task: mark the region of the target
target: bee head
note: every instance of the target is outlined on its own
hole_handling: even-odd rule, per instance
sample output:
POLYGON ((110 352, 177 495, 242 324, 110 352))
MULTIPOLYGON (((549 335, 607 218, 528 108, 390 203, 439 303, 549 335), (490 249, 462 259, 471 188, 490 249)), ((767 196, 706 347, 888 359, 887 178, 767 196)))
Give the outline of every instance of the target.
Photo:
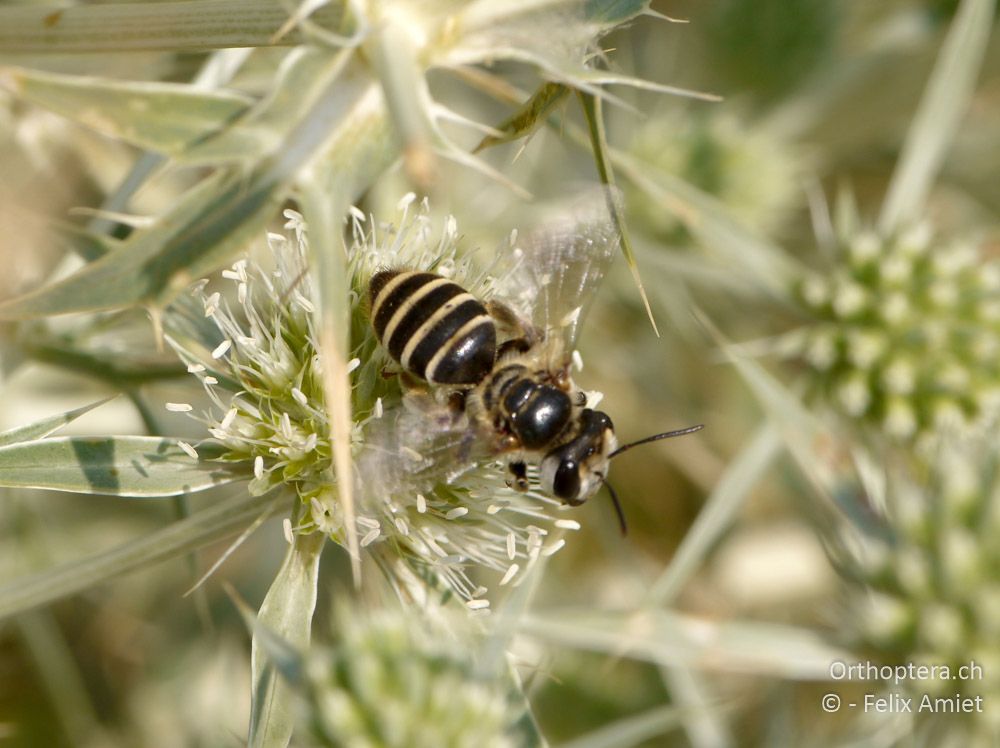
POLYGON ((603 484, 608 468, 611 455, 618 447, 611 419, 603 412, 585 408, 579 413, 579 426, 577 434, 574 438, 547 453, 540 463, 540 479, 543 490, 571 505, 580 505, 598 491, 603 484))
POLYGON ((585 408, 579 413, 579 433, 571 440, 547 453, 541 462, 540 475, 542 489, 570 505, 580 505, 593 495, 603 486, 607 487, 616 510, 623 535, 626 531, 625 517, 617 497, 610 484, 606 481, 610 460, 635 446, 690 433, 702 429, 700 425, 674 431, 659 433, 619 447, 611 420, 605 413, 585 408))

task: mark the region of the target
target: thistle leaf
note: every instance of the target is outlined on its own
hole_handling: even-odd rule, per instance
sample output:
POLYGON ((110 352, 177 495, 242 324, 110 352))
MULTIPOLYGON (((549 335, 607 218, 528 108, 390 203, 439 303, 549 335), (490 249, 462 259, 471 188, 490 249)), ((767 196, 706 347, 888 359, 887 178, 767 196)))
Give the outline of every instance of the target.
MULTIPOLYGON (((0 7, 0 49, 5 53, 44 53, 67 54, 82 52, 102 52, 117 53, 128 50, 163 50, 170 51, 219 49, 241 47, 292 46, 303 42, 302 34, 295 28, 278 39, 275 35, 287 19, 288 13, 282 5, 271 0, 182 0, 178 2, 93 4, 58 7, 44 4, 0 7)), ((338 29, 343 22, 345 2, 330 1, 311 16, 311 21, 331 29, 338 29)))
POLYGON ((260 173, 248 177, 235 173, 217 172, 188 192, 172 211, 148 229, 136 231, 119 247, 62 281, 0 304, 0 318, 13 319, 110 309, 145 303, 152 304, 173 295, 192 281, 211 270, 241 248, 251 236, 259 233, 280 203, 275 184, 267 182, 260 173))
POLYGON ((660 172, 653 173, 632 157, 613 149, 610 154, 618 173, 644 191, 665 210, 675 215, 694 236, 722 263, 731 268, 739 268, 745 280, 779 301, 786 301, 789 286, 800 271, 797 261, 793 260, 777 245, 759 238, 731 217, 729 211, 716 199, 679 178, 660 172))
MULTIPOLYGON (((588 124, 591 141, 591 147, 601 181, 612 190, 616 187, 605 133, 600 98, 578 91, 588 124)), ((649 301, 640 276, 634 252, 632 248, 620 201, 612 198, 613 193, 609 193, 608 208, 620 237, 622 252, 638 290, 654 333, 659 334, 649 301)))
POLYGON ((715 327, 702 312, 698 311, 697 315, 770 418, 778 428, 786 446, 804 474, 813 483, 819 495, 835 500, 840 482, 837 465, 828 459, 817 459, 823 444, 829 441, 829 428, 817 417, 807 409, 802 400, 780 382, 757 361, 739 352, 715 327))
POLYGON ((310 46, 295 49, 286 56, 276 74, 267 96, 231 123, 203 141, 194 144, 177 159, 186 165, 197 165, 245 162, 250 158, 264 156, 279 150, 287 140, 289 132, 302 120, 342 72, 346 61, 345 54, 327 48, 310 46))
POLYGON ((546 748, 548 744, 543 735, 533 713, 520 677, 513 666, 508 665, 503 677, 506 681, 510 702, 517 705, 521 713, 520 717, 510 728, 510 733, 515 740, 517 745, 526 748, 546 748))
POLYGON ((634 18, 648 11, 649 0, 586 0, 584 8, 585 17, 589 20, 612 26, 619 24, 634 18))
POLYGON ((356 198, 396 157, 398 150, 386 146, 388 129, 381 95, 366 69, 347 52, 341 52, 334 76, 301 121, 285 135, 285 146, 257 164, 249 174, 242 170, 218 171, 189 192, 173 210, 149 229, 137 231, 117 249, 64 280, 0 305, 0 319, 14 319, 108 309, 140 304, 162 307, 193 281, 222 265, 262 231, 288 195, 293 180, 315 163, 320 163, 322 174, 333 165, 347 163, 360 165, 356 172, 341 172, 336 185, 348 202, 356 198))
POLYGON ((520 622, 522 632, 565 646, 629 657, 667 666, 678 666, 759 674, 774 677, 815 680, 829 679, 830 661, 851 659, 849 654, 825 643, 817 633, 785 625, 750 622, 717 622, 663 610, 628 612, 557 608, 528 616, 520 622))
POLYGON ((773 424, 767 422, 727 467, 691 528, 687 533, 666 569, 649 588, 647 604, 651 606, 661 606, 669 603, 677 595, 724 533, 729 529, 749 493, 754 489, 762 474, 782 451, 780 434, 773 424))
POLYGON ((173 356, 157 354, 139 349, 114 357, 108 356, 106 350, 88 350, 86 345, 76 346, 68 339, 62 337, 52 341, 40 337, 38 341, 30 340, 20 344, 21 351, 32 360, 48 364, 82 375, 90 376, 105 382, 115 389, 128 389, 150 382, 181 378, 187 376, 186 370, 173 356))
POLYGON ((320 532, 308 535, 298 535, 286 554, 283 564, 269 590, 258 614, 252 649, 253 699, 248 743, 255 748, 285 747, 290 740, 295 721, 294 708, 294 692, 288 683, 276 677, 274 666, 266 655, 267 648, 261 645, 262 630, 301 651, 307 648, 310 638, 312 618, 316 602, 319 562, 325 538, 320 532))
POLYGON ((178 557, 238 532, 263 512, 269 510, 277 501, 274 495, 255 497, 242 493, 237 496, 214 503, 184 519, 111 549, 82 559, 76 559, 47 570, 17 579, 0 586, 0 619, 52 602, 129 572, 150 566, 165 560, 178 557))
POLYGON ((245 111, 254 102, 249 96, 228 92, 199 90, 189 85, 172 83, 119 81, 91 77, 63 75, 17 68, 0 68, 0 83, 24 100, 37 104, 106 136, 146 149, 173 156, 180 154, 194 143, 207 137, 245 111))
POLYGON ((620 85, 641 90, 712 102, 719 102, 723 100, 721 96, 707 92, 657 83, 633 76, 618 74, 603 70, 591 70, 587 69, 574 74, 574 78, 580 82, 601 86, 614 85, 620 85))
POLYGON ((58 437, 19 442, 0 447, 0 486, 47 489, 80 493, 145 498, 169 497, 202 490, 233 481, 241 477, 220 463, 192 458, 178 446, 176 440, 154 437, 120 436, 116 437, 58 437))
POLYGON ((963 0, 940 54, 917 113, 909 130, 879 218, 879 228, 887 235, 905 222, 917 218, 957 131, 961 118, 967 110, 993 28, 994 0, 963 0))
POLYGON ((0 447, 43 438, 90 411, 106 403, 113 398, 106 398, 99 401, 57 415, 42 419, 31 424, 14 428, 0 433, 0 447))

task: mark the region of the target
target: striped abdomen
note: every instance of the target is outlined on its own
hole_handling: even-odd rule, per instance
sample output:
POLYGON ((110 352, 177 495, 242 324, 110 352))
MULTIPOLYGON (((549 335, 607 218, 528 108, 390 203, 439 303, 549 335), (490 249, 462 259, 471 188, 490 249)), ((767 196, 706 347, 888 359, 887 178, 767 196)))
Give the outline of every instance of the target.
POLYGON ((372 324, 377 337, 393 358, 405 369, 433 384, 474 385, 484 379, 492 369, 496 354, 496 327, 483 304, 457 284, 431 272, 389 270, 378 273, 372 278, 369 289, 372 324))

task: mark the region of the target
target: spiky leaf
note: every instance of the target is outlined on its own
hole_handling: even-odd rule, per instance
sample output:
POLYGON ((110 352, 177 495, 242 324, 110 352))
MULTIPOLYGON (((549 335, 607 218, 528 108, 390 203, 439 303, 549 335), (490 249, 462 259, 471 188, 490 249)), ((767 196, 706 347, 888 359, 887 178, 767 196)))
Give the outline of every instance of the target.
POLYGON ((0 69, 0 82, 22 99, 44 107, 109 137, 143 148, 170 155, 178 155, 195 143, 220 129, 248 108, 254 101, 249 97, 232 92, 199 90, 189 85, 157 82, 119 81, 86 76, 72 76, 15 68, 0 69))
POLYGON ((107 398, 79 408, 45 418, 27 425, 14 428, 0 433, 0 447, 38 439, 45 437, 67 424, 105 403, 112 398, 107 398))
POLYGON ((241 477, 221 464, 191 457, 172 439, 136 436, 112 437, 56 437, 9 444, 0 448, 0 486, 47 489, 81 493, 147 498, 172 496, 203 490, 235 480, 241 477))
MULTIPOLYGON (((266 596, 258 615, 258 623, 261 629, 294 647, 305 650, 310 639, 312 617, 316 602, 319 561, 325 538, 321 533, 308 535, 299 535, 289 548, 281 568, 266 596)), ((294 726, 294 693, 288 683, 278 678, 273 666, 262 649, 255 627, 252 661, 254 685, 249 744, 255 748, 285 747, 288 743, 294 726)))

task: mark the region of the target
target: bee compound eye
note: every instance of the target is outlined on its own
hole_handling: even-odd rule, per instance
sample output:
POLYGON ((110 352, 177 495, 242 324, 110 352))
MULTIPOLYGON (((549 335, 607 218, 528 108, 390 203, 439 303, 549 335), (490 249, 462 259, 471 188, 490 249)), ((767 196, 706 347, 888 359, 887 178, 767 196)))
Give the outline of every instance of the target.
POLYGON ((553 483, 553 492, 555 496, 570 504, 578 504, 583 502, 579 499, 581 487, 579 464, 575 460, 567 458, 560 461, 556 470, 553 483))

